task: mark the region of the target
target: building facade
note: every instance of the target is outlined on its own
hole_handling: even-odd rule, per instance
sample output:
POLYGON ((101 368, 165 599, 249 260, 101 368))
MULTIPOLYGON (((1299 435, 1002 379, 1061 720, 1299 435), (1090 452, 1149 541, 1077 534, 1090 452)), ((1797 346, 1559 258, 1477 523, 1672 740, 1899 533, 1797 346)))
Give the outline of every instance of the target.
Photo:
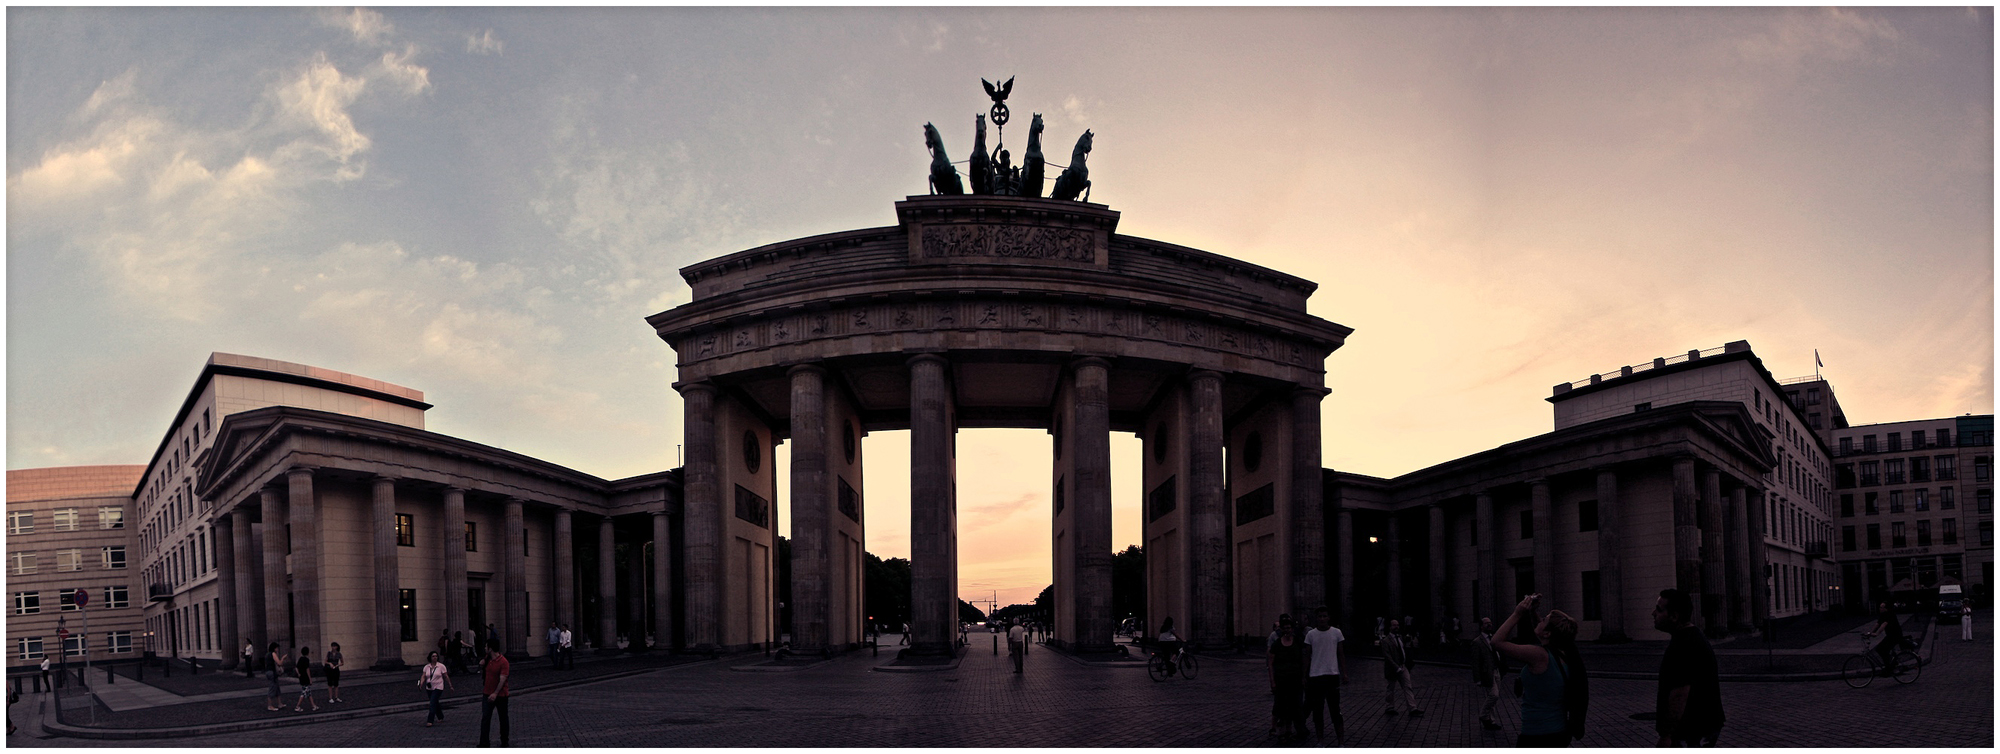
POLYGON ((86 650, 95 661, 133 659, 144 647, 144 585, 132 559, 131 490, 145 469, 137 464, 13 470, 7 471, 7 588, 12 602, 7 627, 9 667, 38 666, 43 658, 82 660, 86 650), (74 597, 79 588, 88 592, 85 606, 79 606, 74 597), (90 618, 87 633, 81 617, 86 608, 90 618), (59 627, 68 631, 67 639, 58 639, 59 627))
POLYGON ((1912 593, 1942 584, 1962 584, 1978 599, 1990 596, 1992 569, 1992 415, 1984 415, 1863 425, 1832 430, 1839 519, 1839 558, 1843 576, 1843 603, 1852 611, 1866 610, 1876 602, 1912 599, 1912 593))

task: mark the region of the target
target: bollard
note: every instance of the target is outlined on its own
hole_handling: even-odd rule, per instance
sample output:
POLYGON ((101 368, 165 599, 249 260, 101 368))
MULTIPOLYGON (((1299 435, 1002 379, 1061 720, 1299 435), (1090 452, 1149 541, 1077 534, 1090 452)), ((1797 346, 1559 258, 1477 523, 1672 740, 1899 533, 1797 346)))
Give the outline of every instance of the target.
POLYGON ((107 683, 115 684, 115 677, 112 671, 112 667, 107 664, 105 667, 106 677, 107 683))
POLYGON ((993 637, 993 653, 996 657, 998 653, 997 648, 997 633, 993 637))

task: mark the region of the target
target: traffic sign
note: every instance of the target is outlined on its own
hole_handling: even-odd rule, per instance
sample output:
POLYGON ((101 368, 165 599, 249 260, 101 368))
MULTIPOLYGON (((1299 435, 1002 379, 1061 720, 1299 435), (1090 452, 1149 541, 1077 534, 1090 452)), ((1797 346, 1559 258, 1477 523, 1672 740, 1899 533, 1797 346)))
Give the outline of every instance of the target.
POLYGON ((59 627, 56 632, 59 638, 60 639, 65 638, 69 634, 68 630, 64 627, 59 627))
POLYGON ((80 608, 86 607, 89 601, 87 589, 80 588, 75 591, 74 598, 74 603, 80 608))

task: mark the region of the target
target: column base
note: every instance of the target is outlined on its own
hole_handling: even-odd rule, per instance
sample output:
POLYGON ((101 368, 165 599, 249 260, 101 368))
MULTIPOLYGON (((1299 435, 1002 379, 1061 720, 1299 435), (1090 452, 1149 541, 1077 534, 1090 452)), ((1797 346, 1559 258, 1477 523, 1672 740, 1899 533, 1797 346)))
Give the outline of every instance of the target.
POLYGON ((898 651, 898 657, 933 657, 952 656, 957 653, 958 648, 954 642, 920 642, 898 651))
POLYGON ((370 670, 401 670, 406 669, 410 666, 400 658, 386 659, 379 660, 370 666, 370 670))

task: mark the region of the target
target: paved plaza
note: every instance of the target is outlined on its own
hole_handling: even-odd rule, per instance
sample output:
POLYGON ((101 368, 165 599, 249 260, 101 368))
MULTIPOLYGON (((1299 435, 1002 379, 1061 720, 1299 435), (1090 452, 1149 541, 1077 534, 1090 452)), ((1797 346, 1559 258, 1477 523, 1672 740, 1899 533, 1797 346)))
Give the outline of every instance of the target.
MULTIPOLYGON (((693 663, 600 682, 520 695, 512 706, 514 746, 883 746, 969 747, 1136 746, 1217 747, 1276 745, 1265 735, 1270 705, 1263 667, 1255 661, 1209 658, 1196 680, 1151 681, 1143 669, 1087 666, 1043 648, 1030 652, 1026 675, 1014 676, 1004 654, 995 657, 987 636, 975 635, 971 649, 956 670, 910 673, 872 672, 893 659, 893 652, 857 652, 818 666, 786 672, 745 672, 731 668, 762 662, 761 656, 693 663)), ((1729 720, 1722 743, 1734 746, 1992 747, 1993 743, 1992 641, 1989 633, 1963 644, 1947 633, 1919 682, 1906 686, 1884 681, 1856 691, 1837 681, 1725 683, 1723 689, 1729 720)), ((1416 681, 1424 718, 1383 716, 1379 663, 1361 658, 1342 692, 1352 747, 1464 747, 1513 745, 1518 716, 1513 698, 1503 700, 1503 732, 1482 732, 1476 722, 1480 692, 1463 668, 1419 667, 1416 681)), ((424 728, 420 712, 158 741, 161 746, 460 746, 477 742, 478 708, 461 706, 438 727, 424 728)), ((1630 717, 1654 709, 1652 681, 1594 679, 1588 733, 1579 746, 1651 746, 1652 724, 1630 717)), ((129 746, 145 742, 39 737, 36 694, 13 709, 23 731, 7 739, 10 746, 129 746)))

